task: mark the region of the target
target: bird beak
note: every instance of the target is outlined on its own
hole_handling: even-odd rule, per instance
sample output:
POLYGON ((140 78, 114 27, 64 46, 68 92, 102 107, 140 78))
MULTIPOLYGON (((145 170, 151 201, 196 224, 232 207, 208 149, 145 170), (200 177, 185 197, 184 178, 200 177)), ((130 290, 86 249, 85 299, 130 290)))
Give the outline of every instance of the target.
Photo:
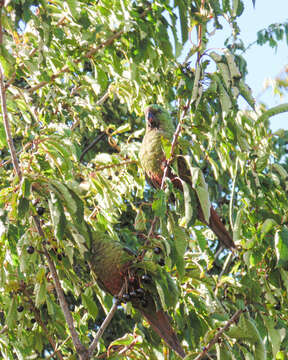
POLYGON ((148 110, 147 116, 147 120, 149 124, 152 124, 154 119, 153 113, 149 111, 148 110))
POLYGON ((152 111, 148 108, 146 112, 146 121, 149 127, 152 127, 154 120, 154 115, 152 111))

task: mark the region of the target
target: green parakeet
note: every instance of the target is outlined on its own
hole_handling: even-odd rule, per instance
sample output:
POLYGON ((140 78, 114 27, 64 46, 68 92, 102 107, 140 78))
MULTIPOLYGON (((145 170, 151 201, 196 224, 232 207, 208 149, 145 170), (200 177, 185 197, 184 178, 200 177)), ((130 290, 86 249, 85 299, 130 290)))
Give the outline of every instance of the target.
MULTIPOLYGON (((172 119, 167 111, 159 105, 150 105, 145 109, 146 131, 142 143, 140 151, 140 160, 146 175, 147 180, 154 188, 160 188, 161 186, 164 170, 167 163, 165 153, 163 149, 163 139, 168 140, 171 144, 175 130, 172 119)), ((228 248, 235 248, 235 245, 229 233, 221 221, 215 209, 211 206, 210 211, 209 223, 205 218, 198 198, 195 191, 195 197, 197 200, 197 218, 203 223, 209 226, 224 246, 228 248)), ((183 157, 175 157, 174 161, 178 161, 178 170, 180 178, 191 185, 192 185, 190 172, 186 163, 183 159, 183 157)), ((169 167, 167 174, 175 187, 182 190, 182 184, 177 175, 169 167)))
MULTIPOLYGON (((181 357, 185 357, 185 353, 170 323, 169 317, 163 310, 154 280, 159 278, 159 274, 166 276, 165 283, 170 283, 170 292, 173 293, 173 285, 176 293, 178 291, 175 284, 165 271, 158 265, 149 261, 138 261, 134 252, 124 246, 119 242, 114 240, 108 235, 101 232, 94 232, 88 262, 91 270, 101 288, 112 295, 117 296, 125 284, 125 290, 121 301, 130 301, 135 308, 141 312, 156 333, 181 357)), ((177 293, 171 295, 177 299, 177 293)))

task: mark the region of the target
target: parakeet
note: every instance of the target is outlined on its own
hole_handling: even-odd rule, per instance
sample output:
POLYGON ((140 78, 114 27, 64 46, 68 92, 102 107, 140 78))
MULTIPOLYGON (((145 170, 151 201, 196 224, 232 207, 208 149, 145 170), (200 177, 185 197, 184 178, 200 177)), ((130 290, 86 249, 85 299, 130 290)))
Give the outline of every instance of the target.
MULTIPOLYGON (((139 155, 141 164, 145 172, 147 181, 155 188, 160 188, 162 181, 164 171, 167 161, 162 143, 162 138, 172 142, 173 136, 175 129, 171 116, 165 109, 158 105, 151 105, 145 108, 146 131, 141 146, 139 155)), ((195 197, 197 200, 197 218, 203 223, 209 226, 224 246, 228 248, 235 248, 235 245, 229 233, 221 221, 215 210, 211 205, 209 222, 206 221, 198 198, 195 191, 195 197)), ((174 161, 178 161, 178 169, 180 178, 186 182, 192 184, 189 170, 186 163, 183 159, 183 157, 176 157, 174 161)), ((172 169, 169 167, 167 174, 175 187, 182 190, 182 185, 177 175, 173 174, 172 169)))
MULTIPOLYGON (((153 285, 153 274, 149 274, 149 271, 145 270, 145 264, 137 263, 136 254, 130 249, 125 247, 118 241, 114 240, 107 234, 98 231, 93 234, 93 240, 90 251, 88 263, 91 270, 95 276, 97 282, 102 289, 114 296, 117 296, 124 285, 125 289, 122 300, 131 302, 134 307, 141 312, 156 333, 181 357, 185 357, 185 353, 170 323, 169 317, 163 310, 161 306, 155 285, 153 285)), ((154 268, 159 266, 153 263, 154 268)))

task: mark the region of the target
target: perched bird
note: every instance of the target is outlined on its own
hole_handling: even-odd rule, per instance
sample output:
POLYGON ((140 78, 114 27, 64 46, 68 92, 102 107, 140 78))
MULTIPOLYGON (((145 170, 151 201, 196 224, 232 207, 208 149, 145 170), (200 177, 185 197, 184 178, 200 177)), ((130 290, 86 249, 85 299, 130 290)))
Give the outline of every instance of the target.
MULTIPOLYGON (((161 186, 164 171, 167 161, 165 153, 163 149, 162 138, 172 142, 173 136, 175 129, 172 119, 167 111, 159 105, 150 105, 145 109, 146 131, 140 149, 140 158, 141 164, 145 172, 148 183, 156 188, 160 188, 161 186)), ((195 191, 195 197, 197 200, 197 218, 203 223, 209 226, 224 246, 228 248, 236 248, 236 247, 229 233, 221 221, 215 209, 211 206, 210 211, 209 223, 205 218, 198 198, 195 191)), ((187 165, 183 157, 175 157, 174 161, 178 161, 178 166, 179 178, 175 173, 173 173, 171 168, 168 167, 167 176, 176 188, 183 190, 181 180, 180 182, 179 177, 191 186, 192 185, 190 173, 187 165)))
MULTIPOLYGON (((145 269, 145 260, 137 264, 137 258, 133 251, 125 247, 118 241, 113 240, 109 235, 101 232, 94 232, 88 261, 91 271, 95 276, 97 282, 102 289, 114 296, 118 295, 123 287, 125 288, 121 301, 130 301, 135 308, 141 312, 156 333, 181 357, 185 357, 185 353, 170 323, 168 315, 163 311, 155 285, 153 282, 153 276, 157 276, 161 270, 156 263, 151 264, 156 270, 154 274, 145 269)), ((175 286, 170 277, 171 284, 175 286)), ((172 297, 177 297, 175 293, 172 297)))

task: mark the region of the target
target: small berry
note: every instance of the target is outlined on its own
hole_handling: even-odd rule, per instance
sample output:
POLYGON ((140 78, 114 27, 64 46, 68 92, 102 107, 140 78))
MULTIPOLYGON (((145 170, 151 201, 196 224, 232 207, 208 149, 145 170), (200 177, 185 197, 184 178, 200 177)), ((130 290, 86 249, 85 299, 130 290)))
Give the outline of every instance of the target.
POLYGON ((37 214, 40 216, 44 214, 45 210, 45 208, 40 206, 36 208, 37 214))
POLYGON ((141 279, 143 282, 148 284, 149 282, 150 284, 152 279, 151 276, 145 274, 141 276, 141 279))
POLYGON ((33 246, 29 245, 31 246, 28 246, 26 250, 27 250, 28 254, 33 254, 35 250, 33 246))
POLYGON ((159 255, 162 251, 160 247, 155 247, 153 250, 153 252, 157 255, 159 255))
POLYGON ((140 288, 138 288, 137 290, 136 288, 136 293, 138 298, 143 298, 145 293, 144 289, 140 288))
POLYGON ((74 304, 70 304, 69 306, 69 310, 73 312, 75 309, 75 305, 74 304))
POLYGON ((33 325, 36 321, 36 319, 34 318, 33 319, 32 317, 31 322, 33 325))
POLYGON ((162 257, 161 259, 159 259, 158 263, 160 266, 164 266, 165 265, 165 261, 162 257))
POLYGON ((60 262, 62 259, 62 255, 60 254, 58 254, 57 257, 60 262))
POLYGON ((135 291, 131 291, 129 294, 131 298, 133 298, 137 297, 137 293, 135 291))
POLYGON ((122 299, 123 301, 127 302, 131 300, 130 295, 128 294, 123 294, 122 299))
POLYGON ((143 308, 144 306, 144 308, 148 306, 148 301, 146 299, 142 299, 144 300, 141 300, 141 304, 143 308))
POLYGON ((17 311, 20 312, 22 312, 24 309, 25 308, 21 305, 17 307, 17 311))

